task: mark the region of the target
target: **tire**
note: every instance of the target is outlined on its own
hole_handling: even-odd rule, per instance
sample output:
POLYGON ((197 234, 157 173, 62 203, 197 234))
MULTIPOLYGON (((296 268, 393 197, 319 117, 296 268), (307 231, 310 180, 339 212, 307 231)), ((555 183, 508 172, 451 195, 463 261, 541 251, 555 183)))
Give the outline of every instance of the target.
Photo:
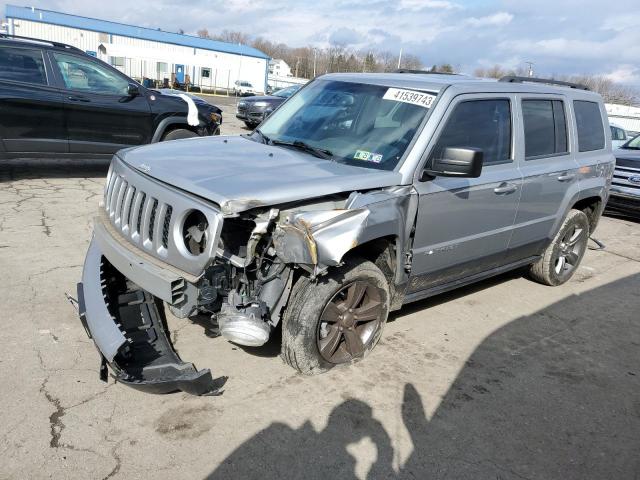
POLYGON ((169 132, 164 135, 162 141, 166 141, 190 138, 198 136, 195 132, 187 129, 176 129, 169 132))
POLYGON ((554 239, 545 250, 541 258, 530 267, 529 275, 534 280, 545 285, 552 286, 562 285, 570 279, 577 269, 585 253, 590 233, 589 220, 584 212, 577 210, 571 210, 566 217, 554 239))
POLYGON ((295 284, 283 319, 281 356, 286 364, 304 374, 309 375, 326 372, 338 364, 356 362, 366 356, 377 344, 388 317, 390 298, 388 281, 376 265, 366 260, 355 259, 336 269, 314 282, 303 276, 295 284), (358 312, 361 317, 358 321, 358 312))
POLYGON ((246 127, 251 129, 253 130, 257 125, 257 124, 250 122, 244 121, 246 127))

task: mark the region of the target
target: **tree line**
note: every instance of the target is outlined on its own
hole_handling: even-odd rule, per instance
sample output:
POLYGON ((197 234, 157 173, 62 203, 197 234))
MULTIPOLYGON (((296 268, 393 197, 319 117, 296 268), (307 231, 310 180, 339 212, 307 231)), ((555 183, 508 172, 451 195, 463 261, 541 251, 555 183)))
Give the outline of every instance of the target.
MULTIPOLYGON (((261 37, 254 38, 242 32, 225 30, 211 35, 207 29, 201 29, 197 33, 200 37, 232 43, 251 46, 265 53, 271 57, 284 60, 290 67, 295 77, 310 78, 324 73, 345 72, 391 72, 399 68, 415 70, 422 70, 426 68, 419 58, 409 52, 392 52, 373 49, 361 50, 356 50, 340 44, 332 44, 324 49, 310 46, 302 47, 291 47, 283 43, 272 42, 261 37)), ((429 70, 453 73, 454 68, 448 64, 430 66, 429 70)))
MULTIPOLYGON (((445 73, 460 73, 460 67, 448 63, 426 66, 417 56, 407 52, 393 52, 372 49, 364 50, 356 50, 340 44, 332 44, 324 48, 308 46, 302 47, 291 47, 283 43, 272 42, 261 37, 254 38, 242 32, 225 30, 215 34, 210 34, 207 29, 201 29, 196 33, 201 37, 232 43, 251 46, 263 52, 271 57, 284 60, 290 67, 295 77, 309 78, 326 73, 343 72, 391 72, 398 68, 445 73)), ((640 93, 635 89, 615 82, 603 75, 550 75, 549 78, 583 84, 602 95, 605 102, 629 105, 640 105, 640 93)), ((472 73, 478 77, 498 79, 505 76, 528 76, 528 69, 522 68, 509 69, 497 65, 487 68, 478 68, 472 73)))
MULTIPOLYGON (((606 103, 610 103, 634 106, 640 106, 640 94, 635 88, 620 84, 603 75, 590 75, 586 74, 578 75, 560 75, 550 74, 548 78, 585 85, 590 90, 599 93, 603 98, 606 103)), ((479 68, 474 71, 474 75, 478 77, 493 78, 498 79, 507 76, 528 76, 528 70, 524 68, 506 69, 498 65, 488 68, 479 68)))

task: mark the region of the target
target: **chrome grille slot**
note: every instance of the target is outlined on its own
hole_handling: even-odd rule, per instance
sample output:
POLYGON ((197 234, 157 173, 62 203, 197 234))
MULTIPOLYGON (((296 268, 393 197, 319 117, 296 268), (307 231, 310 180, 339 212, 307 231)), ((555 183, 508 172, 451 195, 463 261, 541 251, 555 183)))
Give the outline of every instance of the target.
POLYGON ((150 250, 152 245, 149 236, 151 214, 153 206, 155 199, 147 195, 141 209, 141 219, 140 232, 142 239, 142 244, 145 248, 150 250))
POLYGON ((613 179, 611 184, 621 186, 627 188, 638 189, 640 192, 640 184, 632 182, 629 179, 632 177, 640 177, 640 168, 636 168, 625 166, 621 166, 617 165, 614 171, 613 179))
POLYGON ((173 210, 173 208, 169 205, 164 216, 163 228, 162 233, 162 245, 165 249, 168 248, 169 230, 170 223, 173 210))
POLYGON ((158 200, 153 198, 152 202, 152 206, 151 208, 150 217, 148 231, 148 237, 151 242, 153 242, 154 236, 154 229, 156 217, 156 213, 158 205, 158 200))
POLYGON ((114 219, 115 215, 115 209, 120 187, 123 181, 122 177, 116 176, 112 190, 111 197, 109 201, 109 214, 112 220, 114 219))
POLYGON ((139 236, 140 235, 142 223, 142 217, 144 205, 146 198, 146 194, 142 192, 139 192, 139 197, 137 200, 136 211, 137 213, 136 232, 139 236))
POLYGON ((126 180, 122 179, 116 200, 114 215, 114 222, 117 227, 121 225, 123 200, 128 187, 126 180))
MULTIPOLYGON (((222 215, 216 206, 157 182, 127 165, 115 156, 104 193, 104 221, 108 221, 117 233, 130 243, 157 258, 192 275, 200 275, 206 266, 215 255, 222 225, 222 215), (207 219, 207 241, 205 250, 199 255, 191 254, 182 242, 182 223, 193 210, 201 211, 207 219)), ((180 296, 180 288, 176 286, 176 298, 180 296)))
POLYGON ((130 226, 131 218, 131 214, 134 198, 135 198, 136 188, 130 185, 129 186, 123 203, 122 220, 122 230, 125 235, 129 234, 131 229, 130 226))
POLYGON ((105 197, 105 207, 109 212, 109 205, 115 181, 118 176, 117 174, 113 173, 112 174, 109 179, 109 183, 106 190, 105 197))

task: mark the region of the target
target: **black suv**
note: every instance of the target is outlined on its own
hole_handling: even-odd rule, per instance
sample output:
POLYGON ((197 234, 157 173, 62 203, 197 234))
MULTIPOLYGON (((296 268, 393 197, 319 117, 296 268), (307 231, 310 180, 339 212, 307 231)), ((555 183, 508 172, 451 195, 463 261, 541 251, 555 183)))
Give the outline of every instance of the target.
POLYGON ((222 110, 196 97, 147 89, 104 62, 85 53, 77 48, 59 43, 2 35, 0 39, 0 158, 40 157, 47 156, 74 157, 98 157, 112 154, 122 148, 172 139, 218 134, 222 118, 222 110))
POLYGON ((271 95, 260 96, 256 96, 245 98, 238 102, 237 107, 236 117, 241 120, 250 128, 254 128, 258 125, 281 104, 299 90, 302 85, 295 85, 279 90, 271 95))

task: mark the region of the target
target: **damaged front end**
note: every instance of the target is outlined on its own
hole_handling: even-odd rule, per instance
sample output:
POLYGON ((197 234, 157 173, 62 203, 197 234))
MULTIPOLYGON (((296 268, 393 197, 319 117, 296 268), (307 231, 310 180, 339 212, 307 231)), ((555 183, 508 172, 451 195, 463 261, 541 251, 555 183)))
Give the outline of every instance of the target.
POLYGON ((214 380, 209 370, 197 370, 192 364, 183 362, 172 347, 165 326, 164 305, 178 318, 207 315, 226 339, 237 344, 256 347, 265 344, 283 316, 296 277, 303 275, 314 278, 324 274, 329 268, 340 265, 348 251, 373 239, 387 237, 395 238, 392 250, 397 257, 391 263, 396 267, 394 283, 402 283, 402 258, 409 245, 411 217, 415 215, 416 198, 410 187, 394 187, 362 193, 340 194, 276 208, 251 206, 248 210, 227 210, 158 182, 125 165, 115 158, 108 176, 103 204, 95 221, 94 236, 86 258, 82 282, 78 286, 81 320, 117 380, 135 388, 156 393, 180 390, 197 395, 216 394, 222 382, 214 380))
POLYGON ((94 341, 102 357, 101 378, 106 381, 106 363, 110 365, 117 381, 137 389, 151 393, 167 393, 180 390, 195 395, 216 395, 224 381, 214 380, 209 369, 197 371, 193 364, 183 362, 172 348, 166 332, 165 321, 161 301, 131 282, 113 267, 92 241, 86 260, 82 283, 78 284, 79 315, 87 333, 94 341))

